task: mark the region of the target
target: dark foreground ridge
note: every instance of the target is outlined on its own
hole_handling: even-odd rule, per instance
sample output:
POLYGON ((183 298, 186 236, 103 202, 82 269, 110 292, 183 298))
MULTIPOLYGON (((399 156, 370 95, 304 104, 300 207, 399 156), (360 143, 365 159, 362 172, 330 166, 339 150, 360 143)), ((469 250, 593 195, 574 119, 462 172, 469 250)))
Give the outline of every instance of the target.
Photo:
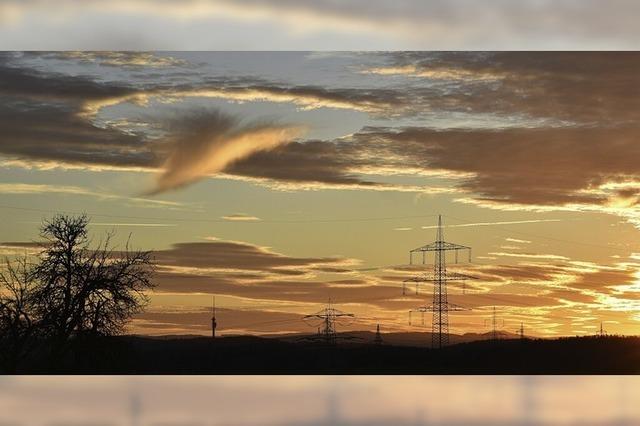
POLYGON ((637 374, 640 370, 640 337, 574 337, 551 340, 511 339, 485 340, 460 343, 438 350, 423 347, 389 344, 377 346, 365 341, 341 343, 332 346, 286 338, 243 336, 222 337, 218 338, 169 336, 161 338, 134 336, 109 337, 78 350, 62 363, 32 367, 19 373, 99 374, 637 374))

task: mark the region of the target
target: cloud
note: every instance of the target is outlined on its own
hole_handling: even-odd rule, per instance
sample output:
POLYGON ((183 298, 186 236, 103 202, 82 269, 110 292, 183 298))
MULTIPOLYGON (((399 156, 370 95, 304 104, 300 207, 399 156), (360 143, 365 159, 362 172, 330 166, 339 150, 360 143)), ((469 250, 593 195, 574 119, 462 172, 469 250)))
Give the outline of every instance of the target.
POLYGON ((248 222, 257 221, 261 221, 261 219, 257 217, 240 213, 236 214, 222 216, 222 219, 230 221, 238 221, 243 222, 250 221, 248 222))
POLYGON ((479 49, 564 49, 607 48, 630 49, 637 48, 638 31, 633 17, 638 15, 638 5, 632 0, 611 0, 606 8, 597 0, 572 1, 568 0, 545 1, 525 0, 516 2, 505 0, 440 0, 432 1, 408 0, 396 5, 383 0, 353 0, 345 3, 328 0, 168 0, 160 2, 151 0, 113 0, 106 4, 98 0, 59 0, 54 3, 40 0, 4 0, 0 5, 3 17, 18 35, 5 41, 4 49, 23 49, 46 48, 60 50, 77 48, 107 50, 155 49, 160 45, 169 49, 228 49, 241 46, 247 49, 295 49, 306 48, 326 50, 344 49, 345 45, 358 50, 381 44, 392 49, 444 50, 479 49), (242 25, 233 41, 226 39, 224 31, 231 25, 242 25), (113 37, 114 21, 119 34, 127 34, 131 37, 113 37), (30 23, 41 29, 37 35, 30 32, 30 23), (80 18, 88 24, 78 25, 80 18), (105 15, 115 19, 104 20, 105 15))
POLYGON ((148 193, 155 194, 182 187, 208 175, 220 172, 236 162, 257 152, 269 151, 279 146, 286 144, 303 133, 303 128, 299 126, 268 124, 241 124, 232 118, 216 111, 212 113, 194 114, 174 124, 179 127, 171 129, 173 135, 169 141, 168 154, 154 188, 148 193))
POLYGON ((89 226, 104 226, 115 227, 119 226, 128 227, 173 227, 178 226, 174 224, 158 223, 133 223, 111 222, 91 222, 89 226))
MULTIPOLYGON (((467 227, 488 226, 496 226, 518 224, 540 223, 551 222, 558 222, 562 220, 558 219, 537 219, 535 220, 529 220, 507 221, 485 222, 469 223, 449 225, 444 225, 445 228, 467 227)), ((431 225, 427 226, 422 226, 421 229, 434 229, 438 227, 437 225, 431 225)), ((507 238, 506 241, 521 242, 528 242, 521 240, 516 240, 507 238)))
POLYGON ((197 84, 192 87, 159 87, 136 91, 124 95, 85 101, 83 105, 82 115, 88 119, 92 119, 100 113, 104 108, 129 103, 140 105, 146 105, 152 100, 169 103, 177 100, 189 98, 215 98, 238 102, 261 102, 288 103, 299 106, 307 110, 322 108, 344 109, 365 112, 378 116, 385 114, 398 116, 404 113, 411 113, 412 109, 401 100, 393 98, 400 95, 393 91, 373 91, 358 89, 328 89, 312 86, 285 87, 277 86, 261 86, 247 81, 244 86, 228 86, 227 82, 205 82, 197 84))
POLYGON ((433 193, 459 193, 459 200, 493 208, 591 210, 604 211, 629 217, 640 216, 640 176, 634 161, 640 152, 636 142, 640 131, 635 115, 640 101, 627 90, 638 85, 640 55, 633 53, 548 52, 527 54, 519 52, 477 53, 390 52, 378 58, 403 71, 437 73, 440 83, 412 86, 337 88, 273 84, 253 79, 222 78, 176 85, 158 82, 140 87, 18 67, 15 53, 0 57, 0 92, 4 97, 0 110, 0 152, 12 161, 137 170, 163 170, 152 193, 177 188, 213 174, 253 182, 284 190, 319 188, 387 190, 433 193), (357 109, 387 116, 453 112, 507 116, 510 126, 486 122, 494 128, 366 127, 351 135, 332 140, 294 140, 303 134, 300 126, 249 122, 208 111, 191 111, 172 117, 146 117, 150 131, 138 131, 100 120, 102 107, 129 102, 143 104, 153 98, 165 102, 193 96, 216 97, 241 101, 267 100, 290 103, 308 108, 329 107, 357 109), (396 183, 401 176, 417 176, 439 181, 423 185, 396 183), (528 116, 539 119, 533 128, 528 116), (483 78, 488 74, 496 76, 494 80, 483 78))
POLYGON ((82 63, 94 63, 103 66, 131 68, 150 68, 184 67, 189 65, 186 61, 164 54, 149 52, 127 51, 66 51, 62 52, 25 52, 26 55, 35 55, 39 57, 66 60, 73 60, 82 63))
POLYGON ((508 238, 505 238, 505 241, 516 243, 525 244, 529 244, 532 242, 528 240, 519 239, 510 237, 506 237, 508 238))
POLYGON ((34 256, 41 252, 43 248, 47 244, 40 242, 0 242, 0 255, 5 256, 34 256))
POLYGON ((126 134, 115 129, 97 127, 78 116, 73 107, 57 104, 26 104, 18 99, 4 98, 4 102, 0 106, 0 121, 3 131, 0 137, 0 152, 6 156, 27 161, 52 161, 59 164, 107 166, 117 168, 150 168, 159 162, 156 156, 141 136, 126 134))
MULTIPOLYGON (((310 141, 290 144, 268 152, 253 155, 235 164, 225 171, 231 175, 288 182, 303 186, 314 182, 329 185, 347 185, 364 189, 376 189, 384 184, 367 178, 366 171, 383 168, 387 174, 408 175, 423 174, 428 177, 438 172, 451 182, 448 191, 459 191, 465 200, 493 208, 590 209, 603 211, 607 209, 616 214, 634 213, 632 209, 619 207, 619 197, 626 197, 626 206, 635 206, 640 178, 634 159, 640 155, 637 139, 638 130, 634 128, 572 128, 474 130, 468 129, 437 130, 425 128, 368 128, 348 137, 331 141, 310 141)), ((395 185, 399 191, 402 185, 395 185)))
POLYGON ((67 101, 77 103, 123 97, 135 94, 137 90, 131 86, 106 82, 99 82, 82 75, 70 75, 53 72, 44 72, 20 66, 14 62, 18 54, 10 53, 2 53, 0 57, 0 95, 30 99, 56 101, 67 101))
POLYGON ((391 67, 386 69, 387 73, 420 77, 429 80, 451 80, 442 86, 441 96, 432 100, 431 106, 444 110, 482 112, 513 116, 518 115, 546 119, 551 124, 558 126, 569 124, 612 126, 637 123, 637 118, 633 112, 640 105, 640 101, 626 92, 625 88, 634 86, 640 82, 637 71, 640 67, 640 55, 633 52, 466 52, 397 52, 388 55, 391 67))
MULTIPOLYGON (((177 202, 136 197, 131 197, 97 191, 87 188, 75 186, 43 184, 11 183, 0 183, 0 194, 25 195, 52 194, 62 194, 94 197, 103 200, 124 200, 137 205, 142 205, 150 207, 179 207, 184 204, 177 202)), ((96 223, 91 224, 96 226, 96 223)))
POLYGON ((357 185, 361 188, 376 189, 376 184, 359 175, 369 167, 383 167, 400 175, 413 173, 417 170, 427 175, 440 171, 467 200, 490 207, 560 209, 592 209, 620 214, 633 213, 631 206, 635 208, 640 177, 634 160, 640 153, 637 142, 638 130, 634 127, 594 128, 565 128, 477 130, 438 130, 423 128, 390 129, 386 128, 367 128, 347 138, 326 142, 295 144, 267 153, 250 157, 230 168, 228 173, 297 182, 314 181, 357 185), (619 197, 625 197, 625 207, 619 207, 619 197), (286 169, 280 166, 286 163, 297 165, 286 169))
POLYGON ((558 260, 570 260, 565 256, 558 255, 552 254, 528 253, 523 253, 501 252, 490 252, 489 255, 499 257, 512 257, 532 259, 558 260))
POLYGON ((348 265, 352 261, 342 258, 297 258, 284 255, 274 252, 267 248, 242 242, 215 240, 206 242, 180 243, 175 245, 170 249, 155 252, 156 259, 160 265, 170 269, 177 267, 185 269, 191 268, 194 273, 201 269, 203 274, 216 270, 249 272, 281 275, 285 271, 293 271, 303 274, 318 266, 331 266, 336 267, 348 265))
MULTIPOLYGON (((258 245, 237 241, 214 240, 205 242, 185 242, 154 253, 159 270, 154 279, 158 285, 149 311, 138 318, 132 325, 133 329, 154 334, 195 332, 208 333, 208 308, 184 307, 175 312, 163 303, 178 294, 208 304, 208 295, 215 294, 222 300, 232 301, 225 313, 225 330, 236 332, 262 333, 280 331, 306 331, 304 324, 293 320, 306 313, 312 312, 329 298, 349 311, 366 312, 365 317, 356 327, 362 329, 372 317, 385 320, 388 330, 406 330, 405 311, 424 302, 424 294, 401 296, 402 281, 417 271, 407 267, 397 267, 379 273, 362 273, 353 269, 357 263, 354 259, 327 257, 293 257, 258 245), (265 318, 260 322, 251 318, 265 318)), ((474 309, 455 319, 456 332, 474 330, 481 324, 490 307, 498 306, 505 321, 524 321, 540 335, 552 330, 557 334, 574 334, 573 329, 579 325, 572 317, 584 319, 601 311, 611 312, 619 320, 628 322, 638 301, 637 280, 637 265, 619 263, 604 265, 563 258, 509 258, 515 264, 471 264, 460 270, 478 278, 468 284, 464 295, 459 283, 452 282, 448 288, 451 302, 474 309)), ((20 254, 38 248, 37 243, 10 243, 0 243, 0 252, 10 255, 20 254)))
POLYGON ((386 148, 396 153, 402 146, 407 157, 419 158, 425 168, 441 169, 472 174, 471 178, 463 179, 460 188, 477 194, 476 200, 496 203, 559 206, 574 204, 605 205, 610 201, 610 194, 591 193, 587 191, 610 182, 640 179, 632 160, 638 148, 635 142, 638 132, 635 128, 617 128, 510 129, 491 131, 476 131, 456 130, 437 132, 427 129, 407 129, 397 132, 362 134, 364 139, 374 140, 378 137, 387 138, 386 148), (544 172, 538 167, 544 163, 544 172))

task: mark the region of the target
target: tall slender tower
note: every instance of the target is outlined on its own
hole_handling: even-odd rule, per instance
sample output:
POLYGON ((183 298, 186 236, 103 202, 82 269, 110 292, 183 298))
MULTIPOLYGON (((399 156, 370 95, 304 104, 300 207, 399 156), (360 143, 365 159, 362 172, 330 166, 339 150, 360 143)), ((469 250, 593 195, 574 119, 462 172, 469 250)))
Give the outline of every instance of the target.
POLYGON ((212 316, 211 320, 212 338, 215 339, 216 335, 217 322, 216 319, 216 313, 215 296, 213 296, 212 301, 212 316))
POLYGON ((599 337, 602 338, 606 337, 606 332, 603 327, 603 322, 600 322, 600 328, 598 334, 599 337))
POLYGON ((381 325, 377 324, 376 332, 374 340, 374 344, 380 346, 378 345, 382 345, 383 341, 382 336, 380 332, 380 326, 381 325))
POLYGON ((447 265, 446 253, 452 250, 455 254, 455 259, 457 263, 459 251, 467 251, 470 262, 471 258, 471 247, 445 242, 441 215, 439 215, 435 242, 417 248, 410 251, 410 264, 413 264, 414 253, 422 253, 422 264, 427 264, 427 252, 434 252, 434 262, 432 276, 427 273, 420 276, 411 278, 404 281, 416 282, 416 289, 420 283, 433 282, 433 295, 432 304, 414 309, 413 312, 433 312, 432 329, 432 348, 440 348, 449 344, 449 324, 448 315, 449 311, 458 311, 466 309, 448 302, 447 281, 462 281, 475 278, 464 274, 447 272, 447 265))

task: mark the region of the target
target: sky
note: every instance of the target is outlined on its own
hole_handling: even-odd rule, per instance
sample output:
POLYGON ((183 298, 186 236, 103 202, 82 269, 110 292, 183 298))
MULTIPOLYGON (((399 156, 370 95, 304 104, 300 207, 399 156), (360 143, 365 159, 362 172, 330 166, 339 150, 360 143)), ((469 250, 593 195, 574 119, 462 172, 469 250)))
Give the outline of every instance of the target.
POLYGON ((408 310, 430 303, 431 286, 402 295, 402 281, 431 268, 428 264, 408 266, 408 251, 434 241, 438 214, 443 215, 445 240, 472 247, 472 261, 449 265, 449 269, 475 276, 464 289, 456 282, 449 287, 450 302, 471 309, 450 315, 452 333, 486 332, 494 305, 503 329, 514 334, 523 322, 526 335, 546 337, 593 334, 602 326, 609 333, 638 334, 640 285, 639 200, 640 194, 638 98, 640 55, 632 52, 186 52, 57 51, 53 52, 7 52, 0 54, 0 215, 1 253, 10 256, 33 252, 40 221, 59 212, 89 214, 95 239, 114 228, 121 246, 130 235, 134 247, 153 251, 159 267, 149 308, 131 322, 128 332, 146 334, 210 334, 211 298, 216 295, 219 334, 316 331, 300 318, 323 309, 329 298, 337 309, 356 314, 356 320, 341 329, 374 330, 378 322, 383 332, 429 330, 408 322, 408 310))

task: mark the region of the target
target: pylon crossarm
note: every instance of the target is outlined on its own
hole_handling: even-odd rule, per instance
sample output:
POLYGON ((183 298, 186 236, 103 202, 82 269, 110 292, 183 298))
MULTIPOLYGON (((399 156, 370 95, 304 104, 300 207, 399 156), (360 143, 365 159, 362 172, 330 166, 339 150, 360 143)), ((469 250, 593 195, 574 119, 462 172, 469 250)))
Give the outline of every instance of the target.
POLYGON ((471 311, 471 308, 469 308, 465 307, 450 303, 448 303, 448 310, 451 311, 471 311))
POLYGON ((307 315, 303 317, 304 320, 309 319, 315 319, 317 318, 322 319, 326 318, 322 315, 316 314, 310 314, 312 315, 307 315))
POLYGON ((430 243, 420 247, 410 250, 410 253, 422 252, 431 251, 439 251, 462 250, 470 250, 472 247, 457 244, 443 241, 441 242, 436 242, 430 243))
POLYGON ((433 280, 425 276, 417 276, 415 277, 408 278, 402 281, 405 283, 410 282, 420 283, 423 282, 428 282, 433 280))
POLYGON ((477 277, 461 273, 455 272, 447 272, 445 276, 443 277, 448 281, 456 281, 473 280, 478 279, 477 277))
MULTIPOLYGON (((454 272, 447 272, 440 275, 442 276, 436 278, 441 281, 464 281, 466 280, 479 279, 476 277, 465 274, 454 272)), ((426 272, 422 275, 413 277, 403 280, 403 282, 416 282, 414 283, 431 282, 436 279, 435 275, 431 272, 426 272)))
POLYGON ((428 312, 433 312, 433 306, 420 306, 422 307, 415 308, 410 310, 410 312, 423 312, 421 313, 428 312))

